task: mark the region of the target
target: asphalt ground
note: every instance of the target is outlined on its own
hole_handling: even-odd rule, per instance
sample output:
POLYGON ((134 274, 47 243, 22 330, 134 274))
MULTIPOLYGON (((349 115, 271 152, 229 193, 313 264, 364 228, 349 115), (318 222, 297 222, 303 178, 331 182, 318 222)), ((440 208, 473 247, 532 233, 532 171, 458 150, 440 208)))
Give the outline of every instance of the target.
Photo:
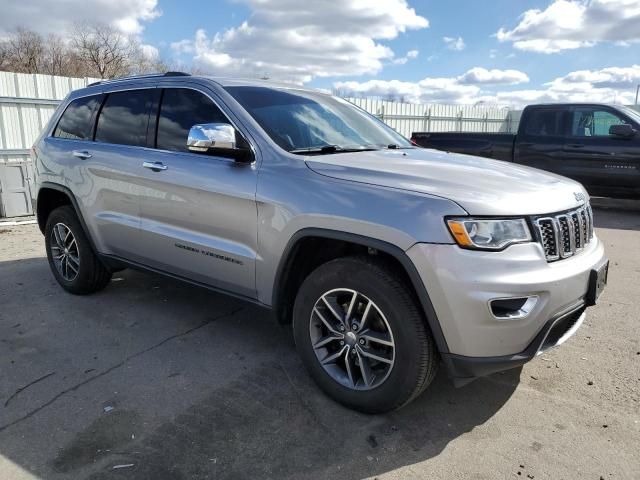
POLYGON ((412 404, 392 414, 369 416, 350 411, 324 396, 309 378, 295 353, 290 328, 276 325, 266 311, 240 301, 162 277, 128 270, 118 273, 104 291, 84 298, 66 294, 54 281, 46 260, 42 237, 36 225, 0 226, 0 479, 263 479, 512 479, 640 479, 640 202, 594 200, 597 233, 604 242, 611 262, 608 287, 576 335, 559 348, 549 351, 520 369, 481 379, 457 390, 451 386, 442 370, 430 388, 412 404))

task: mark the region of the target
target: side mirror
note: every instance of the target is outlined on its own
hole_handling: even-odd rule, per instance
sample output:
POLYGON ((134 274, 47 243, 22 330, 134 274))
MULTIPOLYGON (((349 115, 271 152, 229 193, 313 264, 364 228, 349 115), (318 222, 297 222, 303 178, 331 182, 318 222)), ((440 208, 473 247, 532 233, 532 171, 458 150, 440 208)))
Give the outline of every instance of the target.
POLYGON ((187 144, 188 150, 192 152, 217 154, 223 156, 230 156, 240 161, 249 161, 252 155, 251 150, 247 147, 240 147, 237 143, 245 143, 243 138, 238 135, 235 129, 232 125, 225 123, 210 123, 208 124, 197 124, 191 127, 188 135, 187 144), (238 137, 240 137, 241 142, 238 142, 238 137))
POLYGON ((631 125, 627 124, 620 124, 618 125, 612 125, 609 130, 609 135, 617 137, 626 138, 630 138, 636 135, 637 131, 631 125))

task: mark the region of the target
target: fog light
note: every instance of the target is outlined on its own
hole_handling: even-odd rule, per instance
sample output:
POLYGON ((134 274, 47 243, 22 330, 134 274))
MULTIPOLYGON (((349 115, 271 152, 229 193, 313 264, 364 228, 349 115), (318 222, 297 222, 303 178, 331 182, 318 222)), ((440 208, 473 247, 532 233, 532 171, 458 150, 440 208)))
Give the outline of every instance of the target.
POLYGON ((519 297, 495 299, 489 301, 489 307, 491 312, 494 317, 500 320, 515 320, 525 318, 529 315, 535 306, 538 300, 538 296, 530 296, 526 297, 519 297))

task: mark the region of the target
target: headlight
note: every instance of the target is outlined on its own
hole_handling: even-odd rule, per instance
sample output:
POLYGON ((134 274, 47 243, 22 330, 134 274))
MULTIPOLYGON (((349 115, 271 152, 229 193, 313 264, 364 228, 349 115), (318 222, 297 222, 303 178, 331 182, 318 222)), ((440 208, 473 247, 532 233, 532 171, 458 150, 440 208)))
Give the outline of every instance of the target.
POLYGON ((458 245, 464 248, 477 249, 500 250, 514 243, 526 242, 532 240, 531 234, 527 223, 524 219, 484 219, 462 218, 452 218, 447 220, 448 226, 454 238, 458 245))

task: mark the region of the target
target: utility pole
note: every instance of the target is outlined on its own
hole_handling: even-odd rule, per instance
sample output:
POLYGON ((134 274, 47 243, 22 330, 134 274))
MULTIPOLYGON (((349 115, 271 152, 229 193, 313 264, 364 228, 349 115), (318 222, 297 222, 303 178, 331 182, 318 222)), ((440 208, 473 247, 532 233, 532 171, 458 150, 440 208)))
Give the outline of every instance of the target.
POLYGON ((640 92, 640 84, 638 84, 636 94, 635 101, 635 105, 638 105, 638 101, 640 92))

